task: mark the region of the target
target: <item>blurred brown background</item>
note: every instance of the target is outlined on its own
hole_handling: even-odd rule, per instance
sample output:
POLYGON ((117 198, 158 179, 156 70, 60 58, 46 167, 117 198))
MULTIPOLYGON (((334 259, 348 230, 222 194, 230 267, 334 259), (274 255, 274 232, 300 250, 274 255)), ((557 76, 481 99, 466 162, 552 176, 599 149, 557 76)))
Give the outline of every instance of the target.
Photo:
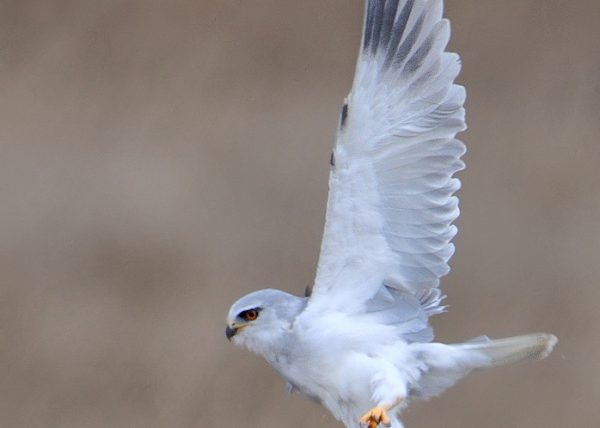
MULTIPOLYGON (((340 106, 351 82, 363 11, 362 1, 335 0, 287 1, 173 0, 87 1, 1 0, 0 5, 0 273, 0 427, 279 427, 339 426, 323 409, 298 396, 286 396, 284 384, 259 358, 228 343, 223 335, 225 311, 240 294, 268 286, 299 293, 312 281, 318 255, 327 189, 328 162, 340 106)), ((562 339, 550 360, 473 375, 439 399, 415 407, 404 416, 408 427, 593 427, 600 419, 600 168, 600 3, 596 0, 447 0, 446 15, 453 21, 452 49, 460 53, 465 67, 459 81, 468 87, 469 131, 461 136, 469 147, 463 179, 461 228, 451 274, 444 281, 451 312, 435 319, 439 340, 456 341, 486 333, 495 337, 534 331, 554 332, 562 339)))

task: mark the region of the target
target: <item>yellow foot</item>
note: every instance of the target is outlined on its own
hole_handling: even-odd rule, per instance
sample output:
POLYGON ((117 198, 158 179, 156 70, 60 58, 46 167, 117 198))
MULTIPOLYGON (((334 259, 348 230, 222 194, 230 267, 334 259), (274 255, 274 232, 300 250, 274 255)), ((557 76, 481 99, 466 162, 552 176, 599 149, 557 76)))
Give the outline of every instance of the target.
POLYGON ((387 413, 389 409, 383 406, 378 406, 373 408, 368 412, 363 415, 360 419, 360 423, 362 427, 369 428, 377 428, 381 424, 387 426, 391 426, 391 421, 387 413))

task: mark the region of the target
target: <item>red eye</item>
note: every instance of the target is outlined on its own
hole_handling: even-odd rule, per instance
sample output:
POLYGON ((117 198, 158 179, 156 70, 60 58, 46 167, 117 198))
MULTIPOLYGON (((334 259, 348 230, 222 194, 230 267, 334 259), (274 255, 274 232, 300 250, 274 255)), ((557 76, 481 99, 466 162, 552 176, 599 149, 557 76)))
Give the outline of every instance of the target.
POLYGON ((258 316, 258 312, 255 310, 250 310, 248 311, 247 311, 245 319, 248 321, 252 321, 256 319, 258 316))
POLYGON ((257 319, 258 315, 258 311, 254 309, 249 309, 251 310, 246 311, 242 314, 242 318, 247 321, 252 321, 257 319))

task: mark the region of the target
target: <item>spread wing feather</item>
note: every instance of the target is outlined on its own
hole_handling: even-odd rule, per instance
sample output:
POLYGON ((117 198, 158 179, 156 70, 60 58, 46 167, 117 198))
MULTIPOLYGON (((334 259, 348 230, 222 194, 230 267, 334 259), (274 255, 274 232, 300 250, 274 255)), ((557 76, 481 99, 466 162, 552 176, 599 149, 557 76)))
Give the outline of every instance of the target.
POLYGON ((439 279, 449 272, 448 262, 455 249, 451 242, 457 231, 453 223, 459 214, 458 199, 453 195, 460 187, 460 181, 452 176, 464 167, 461 157, 466 149, 454 136, 465 128, 464 111, 465 89, 453 83, 461 67, 457 54, 444 52, 450 36, 449 22, 442 18, 443 0, 368 0, 361 48, 352 89, 344 106, 332 159, 326 222, 315 283, 308 309, 333 309, 343 311, 367 311, 384 289, 410 294, 422 304, 423 312, 430 314, 440 311, 439 279))

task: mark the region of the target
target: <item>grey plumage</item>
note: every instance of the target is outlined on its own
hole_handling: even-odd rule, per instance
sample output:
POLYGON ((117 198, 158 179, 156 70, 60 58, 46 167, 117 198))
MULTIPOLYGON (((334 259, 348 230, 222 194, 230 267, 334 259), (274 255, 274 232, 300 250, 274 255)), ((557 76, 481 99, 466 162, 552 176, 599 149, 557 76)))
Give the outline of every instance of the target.
POLYGON ((484 337, 458 344, 435 343, 429 317, 445 311, 439 280, 450 271, 448 261, 455 251, 452 241, 458 230, 453 224, 459 213, 458 198, 454 195, 462 183, 453 175, 464 167, 465 145, 454 137, 466 127, 464 116, 465 89, 453 83, 461 67, 458 55, 444 52, 450 35, 449 21, 442 19, 443 0, 367 0, 361 48, 353 86, 342 109, 337 139, 330 161, 330 190, 324 234, 315 282, 303 298, 269 289, 251 293, 233 304, 227 318, 227 338, 263 356, 287 381, 290 388, 320 403, 349 428, 358 428, 361 422, 372 427, 382 423, 401 428, 400 412, 410 401, 437 396, 471 371, 548 356, 558 339, 549 334, 536 334, 496 340, 484 337))

